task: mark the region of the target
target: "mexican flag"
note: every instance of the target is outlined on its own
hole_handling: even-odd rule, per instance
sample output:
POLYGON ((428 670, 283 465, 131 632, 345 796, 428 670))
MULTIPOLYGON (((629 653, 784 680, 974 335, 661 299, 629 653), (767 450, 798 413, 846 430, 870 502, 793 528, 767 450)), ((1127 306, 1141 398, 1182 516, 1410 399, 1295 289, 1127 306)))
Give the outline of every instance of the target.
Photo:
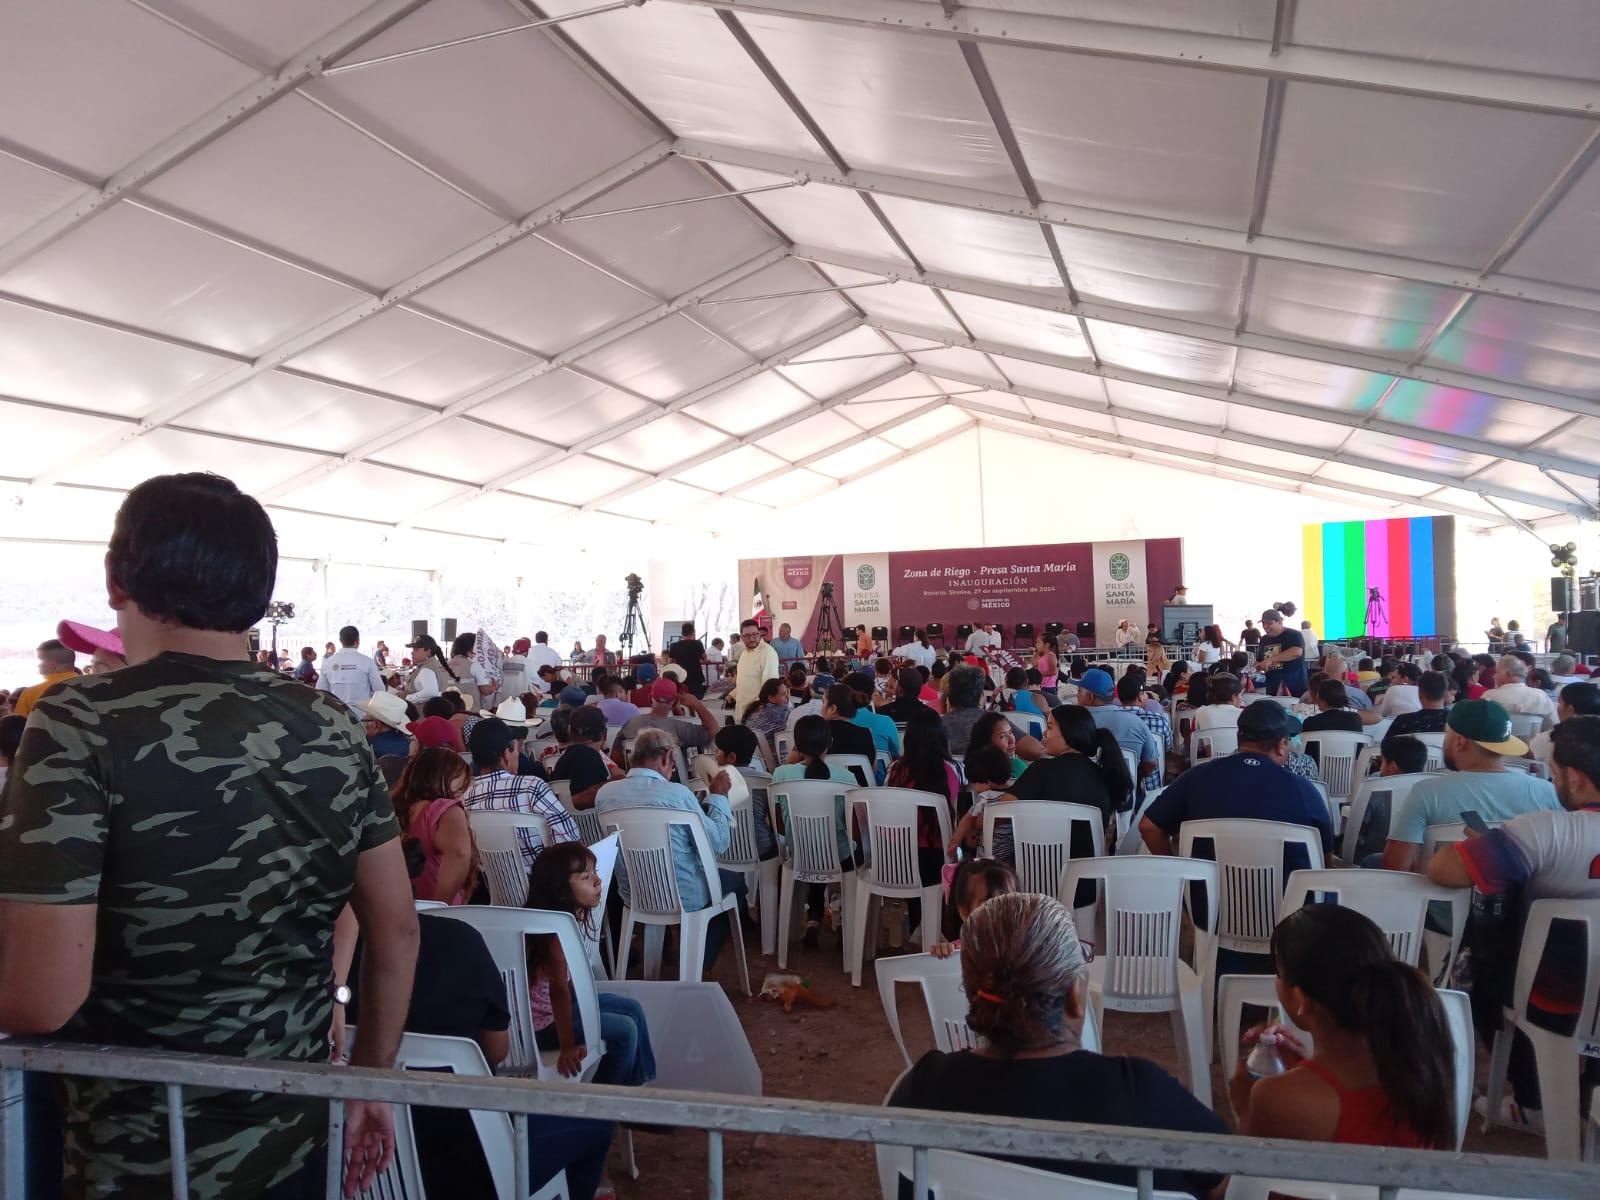
POLYGON ((759 620, 768 615, 760 582, 758 577, 754 581, 751 605, 751 618, 759 620))

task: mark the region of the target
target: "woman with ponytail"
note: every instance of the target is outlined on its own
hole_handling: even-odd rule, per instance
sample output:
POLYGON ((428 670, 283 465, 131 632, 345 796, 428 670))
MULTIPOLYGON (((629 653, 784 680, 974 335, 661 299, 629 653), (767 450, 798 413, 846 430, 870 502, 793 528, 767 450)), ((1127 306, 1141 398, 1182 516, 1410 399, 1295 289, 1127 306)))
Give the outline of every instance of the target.
MULTIPOLYGON (((835 805, 837 846, 841 864, 850 870, 853 866, 852 845, 844 791, 859 788, 859 782, 845 766, 827 763, 827 756, 831 748, 831 733, 828 721, 819 715, 801 717, 794 725, 793 746, 787 761, 771 772, 772 785, 801 780, 829 781, 841 786, 835 805)), ((818 943, 826 886, 820 883, 807 883, 806 921, 801 943, 814 948, 818 943)), ((780 797, 778 807, 785 830, 792 828, 786 804, 780 797)))
MULTIPOLYGON (((1227 1132, 1222 1120, 1159 1066, 1143 1058, 1105 1056, 1081 1048, 1081 1036, 1088 997, 1086 958, 1069 912, 1055 898, 1034 894, 994 894, 969 912, 961 929, 961 975, 969 1006, 967 1026, 983 1040, 976 1048, 950 1053, 930 1051, 903 1077, 888 1101, 890 1106, 1218 1135, 1227 1132)), ((1029 1167, 1134 1188, 1134 1168, 1052 1160, 1016 1159, 1029 1167)), ((1221 1176, 1156 1169, 1155 1190, 1182 1192, 1207 1200, 1221 1197, 1227 1180, 1221 1176)))
MULTIPOLYGON (((1292 1065, 1280 1074, 1253 1079, 1243 1061, 1228 1087, 1241 1135, 1414 1148, 1448 1149, 1455 1142, 1453 1042, 1442 1004, 1424 974, 1394 958, 1386 938, 1370 918, 1335 904, 1312 904, 1298 910, 1279 923, 1272 937, 1279 1000, 1286 1015, 1315 1041, 1312 1057, 1302 1058, 1280 1040, 1280 1052, 1292 1065)), ((1252 1029, 1245 1041, 1253 1044, 1261 1031, 1252 1029)))

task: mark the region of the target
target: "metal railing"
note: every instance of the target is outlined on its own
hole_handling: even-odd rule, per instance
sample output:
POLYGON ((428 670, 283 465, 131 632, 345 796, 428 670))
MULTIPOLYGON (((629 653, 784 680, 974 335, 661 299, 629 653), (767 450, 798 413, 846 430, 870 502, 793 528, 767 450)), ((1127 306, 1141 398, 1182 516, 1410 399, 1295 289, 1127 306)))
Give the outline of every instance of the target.
MULTIPOLYGON (((1322 1181, 1378 1187, 1382 1200, 1393 1200, 1399 1188, 1549 1200, 1590 1200, 1600 1192, 1600 1168, 1540 1159, 1205 1135, 779 1098, 736 1098, 718 1094, 463 1076, 131 1050, 50 1042, 0 1041, 0 1182, 5 1196, 22 1195, 22 1071, 114 1078, 161 1086, 172 1114, 173 1196, 184 1197, 182 1090, 188 1086, 330 1099, 334 1149, 345 1100, 362 1099, 438 1107, 503 1111, 513 1116, 519 1195, 528 1195, 528 1118, 543 1115, 672 1126, 705 1131, 709 1142, 707 1196, 722 1200, 722 1139, 725 1133, 773 1134, 912 1148, 915 1196, 926 1197, 928 1148, 1133 1168, 1141 1200, 1152 1197, 1155 1170, 1322 1181)), ((340 1154, 330 1150, 328 1196, 338 1196, 340 1154)))

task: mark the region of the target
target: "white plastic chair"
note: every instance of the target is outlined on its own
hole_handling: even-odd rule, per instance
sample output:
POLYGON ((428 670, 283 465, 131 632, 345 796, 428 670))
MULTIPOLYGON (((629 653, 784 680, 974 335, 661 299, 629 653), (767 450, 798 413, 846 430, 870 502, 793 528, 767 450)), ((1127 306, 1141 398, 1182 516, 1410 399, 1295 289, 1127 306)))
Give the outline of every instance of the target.
MULTIPOLYGON (((927 1157, 927 1177, 930 1194, 941 1200, 989 1200, 1000 1195, 1010 1200, 1112 1200, 1134 1200, 1139 1193, 1132 1187, 1075 1177, 991 1158, 950 1151, 930 1150, 927 1157)), ((899 1200, 902 1181, 914 1180, 912 1153, 906 1148, 879 1144, 876 1151, 883 1200, 899 1200)), ((1154 1191, 1151 1200, 1188 1200, 1188 1193, 1154 1191)))
POLYGON ((1099 809, 1088 805, 1049 800, 1003 802, 986 805, 983 814, 982 845, 984 857, 994 857, 994 834, 997 823, 1009 823, 1012 840, 1014 865, 1021 892, 1057 895, 1063 868, 1071 855, 1072 836, 1075 826, 1086 825, 1090 831, 1094 858, 1105 855, 1104 819, 1099 809))
POLYGON ((415 909, 418 913, 434 909, 448 907, 447 903, 443 901, 431 900, 414 900, 414 905, 415 909))
POLYGON ((1346 863, 1356 864, 1359 841, 1368 810, 1377 799, 1386 797, 1388 817, 1385 823, 1385 831, 1389 827, 1415 785, 1428 778, 1427 774, 1387 776, 1375 775, 1359 779, 1351 790, 1348 811, 1343 825, 1340 855, 1346 863))
POLYGON ((1362 748, 1375 743, 1368 734, 1334 730, 1307 732, 1301 738, 1305 752, 1317 760, 1319 778, 1327 785, 1331 798, 1337 802, 1344 802, 1350 793, 1354 774, 1355 759, 1362 748))
POLYGON ((1419 966, 1428 904, 1432 901, 1452 901, 1458 890, 1435 885, 1422 875, 1406 871, 1335 869, 1301 869, 1290 874, 1279 909, 1279 921, 1317 896, 1331 896, 1340 905, 1364 914, 1383 932, 1395 957, 1411 966, 1419 966))
MULTIPOLYGON (((927 953, 876 959, 875 967, 880 997, 891 1031, 908 1067, 913 1061, 905 1044, 899 1021, 896 986, 900 984, 918 984, 927 1008, 936 1049, 947 1053, 974 1047, 981 1040, 965 1025, 969 1004, 961 980, 960 955, 958 950, 945 959, 938 959, 927 953)), ((1085 1014, 1081 1043, 1083 1048, 1098 1053, 1102 1048, 1093 1009, 1085 1014)))
MULTIPOLYGON (((762 954, 771 956, 776 950, 778 893, 780 863, 777 857, 765 860, 760 859, 755 816, 757 805, 766 803, 765 789, 760 797, 751 786, 746 796, 736 801, 730 800, 732 823, 729 848, 717 860, 720 867, 744 874, 750 885, 747 892, 758 908, 762 954)), ((746 777, 747 787, 753 782, 746 777)))
POLYGON ((1228 756, 1237 752, 1239 744, 1238 731, 1236 727, 1222 726, 1205 730, 1195 729, 1189 736, 1189 759, 1191 763, 1228 756))
POLYGON ((1600 1057, 1600 900, 1545 900, 1532 903, 1524 928, 1511 1005, 1504 1010, 1503 1022, 1492 1047, 1487 1093, 1487 1130, 1501 1109, 1514 1031, 1521 1031, 1532 1044, 1542 1101, 1547 1153, 1550 1159, 1578 1159, 1582 1137, 1579 1110, 1580 1060, 1584 1057, 1600 1057), (1572 1035, 1561 1035, 1531 1021, 1528 1012, 1529 997, 1552 930, 1557 920, 1583 925, 1587 951, 1586 976, 1572 1035))
POLYGON ((571 914, 534 909, 475 905, 453 906, 429 915, 462 921, 479 932, 503 979, 511 1018, 509 1053, 499 1068, 501 1074, 531 1074, 542 1080, 561 1080, 556 1064, 560 1052, 538 1050, 533 1023, 526 955, 527 937, 555 935, 561 947, 577 1000, 576 1014, 582 1024, 586 1051, 576 1082, 590 1079, 603 1054, 597 991, 589 963, 586 941, 571 914))
POLYGON ((851 812, 861 812, 857 819, 867 851, 865 864, 858 869, 850 946, 852 986, 860 987, 869 926, 876 932, 871 918, 882 898, 920 899, 922 903, 921 940, 926 951, 938 940, 943 888, 938 880, 925 887, 921 881, 918 859, 918 835, 921 811, 932 809, 938 822, 941 852, 951 842, 952 822, 948 799, 931 792, 902 788, 867 788, 851 790, 848 797, 851 812))
POLYGON ((825 763, 831 767, 841 767, 851 772, 859 787, 870 788, 876 786, 875 759, 859 754, 832 753, 825 756, 825 763))
POLYGON ((563 807, 573 818, 578 828, 581 841, 587 846, 591 846, 605 837, 597 814, 592 806, 586 809, 578 809, 572 804, 570 780, 551 780, 549 786, 563 807))
POLYGON ((519 908, 526 901, 529 869, 518 830, 534 830, 540 847, 553 845, 555 841, 547 821, 537 814, 514 812, 468 810, 469 826, 478 847, 481 870, 494 905, 519 908))
POLYGON ((1203 1022, 1206 1046, 1211 1046, 1218 950, 1222 948, 1260 956, 1270 952, 1270 941, 1286 881, 1284 854, 1287 846, 1303 846, 1310 868, 1319 869, 1324 865, 1320 832, 1314 828, 1267 820, 1223 819, 1187 821, 1180 828, 1180 855, 1192 859, 1195 841, 1210 840, 1219 871, 1218 912, 1212 925, 1214 936, 1196 936, 1196 959, 1203 982, 1203 1022))
POLYGON ((699 813, 654 807, 613 809, 600 815, 604 829, 621 833, 621 856, 626 869, 628 892, 624 908, 617 968, 618 979, 626 978, 635 923, 645 925, 645 978, 659 979, 661 947, 666 925, 679 925, 679 979, 685 982, 701 980, 709 922, 725 915, 731 925, 730 941, 737 955, 744 995, 751 994, 744 942, 738 914, 737 895, 723 891, 718 868, 699 813), (685 831, 695 851, 709 899, 707 907, 685 911, 674 866, 673 831, 685 831))
MULTIPOLYGON (((1446 769, 1443 756, 1444 732, 1423 732, 1403 735, 1417 739, 1427 748, 1427 757, 1424 772, 1440 772, 1446 769)), ((1357 757, 1354 778, 1359 781, 1372 771, 1377 759, 1381 754, 1381 742, 1376 741, 1371 745, 1362 749, 1357 757)))
POLYGON ((771 739, 774 756, 774 768, 786 762, 794 744, 794 735, 792 726, 787 729, 773 732, 771 739))
POLYGON ((1046 719, 1037 714, 1025 711, 1008 711, 1003 713, 1019 734, 1025 734, 1038 739, 1042 739, 1046 724, 1046 719))
MULTIPOLYGON (((433 1076, 446 1071, 459 1076, 486 1076, 490 1073, 480 1047, 470 1039, 408 1033, 402 1036, 394 1064, 397 1069, 425 1071, 433 1076)), ((377 1176, 372 1184, 356 1193, 358 1200, 425 1200, 410 1105, 396 1104, 394 1113, 396 1152, 389 1168, 377 1176)), ((494 1184, 497 1200, 516 1200, 514 1127, 509 1113, 489 1110, 468 1110, 494 1184)), ((565 1171, 559 1171, 540 1189, 528 1196, 528 1200, 569 1200, 565 1171)), ((336 1149, 330 1153, 330 1162, 342 1162, 342 1154, 336 1149)), ((347 1031, 353 1040, 357 1030, 353 1027, 347 1031)))
POLYGON ((1543 714, 1531 713, 1509 712, 1509 716, 1513 735, 1525 741, 1533 737, 1544 729, 1547 718, 1543 714))
POLYGON ((1178 957, 1188 885, 1197 883, 1206 890, 1205 929, 1214 929, 1218 911, 1218 868, 1216 863, 1163 856, 1082 859, 1070 861, 1062 875, 1059 900, 1072 909, 1080 882, 1100 883, 1105 937, 1088 969, 1089 992, 1098 1030, 1102 1026, 1104 1010, 1170 1014, 1179 1059, 1184 1062, 1189 1090, 1209 1107, 1213 1104, 1200 976, 1178 957))
POLYGON ((620 733, 622 727, 608 724, 606 730, 603 741, 603 747, 608 754, 611 751, 617 737, 620 733))
MULTIPOLYGON (((851 787, 828 780, 800 780, 772 784, 769 793, 772 828, 781 848, 777 949, 779 967, 786 970, 794 920, 794 894, 797 884, 840 884, 843 955, 843 966, 848 970, 856 893, 856 874, 843 868, 839 853, 839 801, 848 797, 851 787), (780 823, 780 801, 786 811, 787 821, 780 823)), ((845 807, 846 832, 848 832, 849 808, 845 807)))

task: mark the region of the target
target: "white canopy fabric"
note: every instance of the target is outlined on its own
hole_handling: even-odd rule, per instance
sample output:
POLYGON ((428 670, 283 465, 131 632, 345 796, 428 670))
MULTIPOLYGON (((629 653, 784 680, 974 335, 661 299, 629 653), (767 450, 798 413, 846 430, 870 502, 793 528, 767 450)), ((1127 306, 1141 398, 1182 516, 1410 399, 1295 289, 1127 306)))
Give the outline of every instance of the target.
POLYGON ((291 522, 324 522, 347 538, 401 531, 493 537, 555 528, 579 543, 640 527, 726 531, 979 424, 1182 468, 1339 491, 1407 511, 1443 511, 1489 521, 1595 515, 1600 420, 1600 7, 1585 0, 1211 0, 988 0, 646 0, 10 0, 0 8, 0 463, 16 529, 63 540, 100 538, 121 491, 157 471, 207 468, 228 474, 291 522))

